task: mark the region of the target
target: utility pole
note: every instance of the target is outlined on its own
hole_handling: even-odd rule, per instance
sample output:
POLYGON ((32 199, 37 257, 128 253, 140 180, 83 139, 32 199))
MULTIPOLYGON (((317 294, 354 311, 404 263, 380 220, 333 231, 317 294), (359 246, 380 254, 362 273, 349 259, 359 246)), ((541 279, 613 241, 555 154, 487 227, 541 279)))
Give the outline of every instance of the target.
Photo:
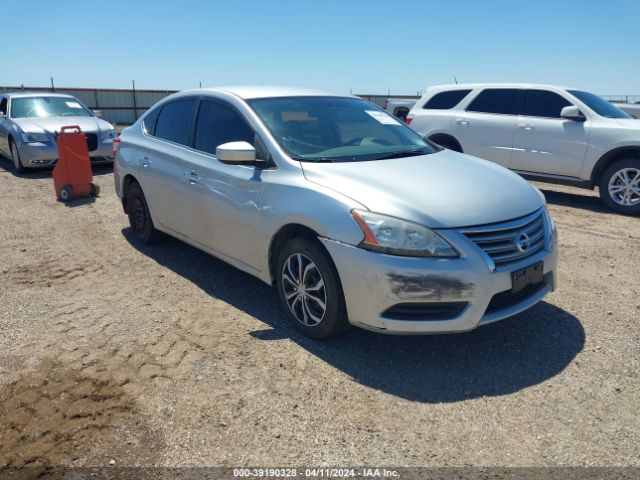
POLYGON ((51 85, 51 91, 54 92, 55 92, 54 81, 53 77, 51 75, 50 79, 51 85))

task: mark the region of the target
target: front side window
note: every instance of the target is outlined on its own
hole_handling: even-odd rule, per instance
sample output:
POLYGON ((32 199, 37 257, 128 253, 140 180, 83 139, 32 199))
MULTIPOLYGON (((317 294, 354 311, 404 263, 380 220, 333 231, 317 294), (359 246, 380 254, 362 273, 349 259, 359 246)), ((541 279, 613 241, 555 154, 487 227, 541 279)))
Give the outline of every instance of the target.
POLYGON ((519 93, 519 89, 485 89, 475 98, 467 108, 467 111, 484 113, 516 115, 518 110, 517 105, 519 93))
POLYGON ((207 100, 202 100, 199 110, 195 135, 195 149, 215 155, 218 146, 229 142, 244 141, 254 145, 254 133, 253 131, 239 113, 230 107, 221 103, 207 100))
POLYGON ((89 117, 94 115, 76 99, 72 97, 38 96, 32 97, 17 97, 12 99, 11 106, 11 117, 15 118, 73 116, 89 117))
POLYGON ((194 114, 194 110, 196 103, 196 99, 184 99, 174 101, 164 104, 156 122, 155 131, 154 136, 187 146, 191 145, 191 133, 194 114))
POLYGON ((561 118, 561 111, 564 107, 571 106, 570 102, 556 93, 550 91, 540 90, 526 90, 524 94, 524 103, 522 115, 535 117, 556 118, 561 118))
POLYGON ((471 90, 455 90, 442 92, 438 93, 426 102, 423 108, 426 109, 437 109, 444 110, 453 108, 465 97, 469 94, 471 90))
POLYGON ((620 119, 627 118, 632 118, 631 116, 614 105, 597 95, 588 92, 569 90, 569 93, 577 98, 584 103, 597 114, 606 118, 616 118, 620 119))
POLYGON ((363 161, 396 158, 433 153, 437 150, 423 140, 420 136, 393 117, 370 103, 360 99, 336 97, 289 97, 281 98, 254 99, 248 102, 284 150, 294 159, 302 161, 363 161))

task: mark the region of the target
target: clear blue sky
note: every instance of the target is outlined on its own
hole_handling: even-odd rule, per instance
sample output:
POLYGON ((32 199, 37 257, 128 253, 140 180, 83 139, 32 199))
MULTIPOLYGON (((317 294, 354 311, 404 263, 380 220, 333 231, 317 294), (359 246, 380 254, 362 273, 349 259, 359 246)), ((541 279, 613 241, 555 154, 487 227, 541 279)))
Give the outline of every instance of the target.
POLYGON ((52 75, 57 86, 129 88, 134 78, 138 88, 180 89, 231 84, 278 84, 322 87, 340 92, 412 94, 431 84, 452 83, 454 74, 460 82, 507 81, 563 84, 588 89, 603 95, 626 94, 640 95, 640 0, 496 0, 458 1, 296 0, 126 1, 23 1, 2 2, 2 40, 0 50, 0 85, 48 85, 52 75))

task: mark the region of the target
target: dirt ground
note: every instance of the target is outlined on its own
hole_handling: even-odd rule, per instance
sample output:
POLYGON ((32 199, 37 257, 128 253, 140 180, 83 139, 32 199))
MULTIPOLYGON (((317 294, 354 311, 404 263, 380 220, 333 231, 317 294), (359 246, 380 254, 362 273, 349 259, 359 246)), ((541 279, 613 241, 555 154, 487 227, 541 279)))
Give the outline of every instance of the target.
POLYGON ((593 192, 541 184, 559 229, 561 251, 558 290, 533 309, 514 318, 459 335, 395 338, 353 329, 343 337, 323 343, 306 339, 287 323, 269 286, 175 239, 144 248, 135 243, 114 192, 110 167, 95 171, 102 193, 96 200, 57 203, 48 171, 15 176, 8 161, 0 160, 0 468, 36 465, 98 466, 307 466, 382 465, 405 466, 546 466, 553 465, 640 466, 640 220, 607 212, 593 192))

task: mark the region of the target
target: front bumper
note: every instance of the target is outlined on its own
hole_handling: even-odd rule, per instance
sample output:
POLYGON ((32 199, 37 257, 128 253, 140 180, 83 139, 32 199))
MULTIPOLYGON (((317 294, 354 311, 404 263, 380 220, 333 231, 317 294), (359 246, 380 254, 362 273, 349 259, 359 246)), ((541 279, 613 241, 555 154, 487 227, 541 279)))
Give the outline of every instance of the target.
MULTIPOLYGON (((58 153, 56 144, 47 142, 26 143, 22 142, 18 147, 21 161, 25 167, 43 167, 55 165, 58 159, 58 153)), ((88 153, 92 164, 112 163, 112 138, 107 139, 99 139, 96 148, 88 153)))
POLYGON ((415 258, 386 255, 327 239, 321 239, 334 261, 340 277, 345 298, 349 320, 353 325, 383 333, 412 334, 447 333, 470 331, 479 326, 512 316, 534 305, 555 288, 557 263, 557 241, 555 236, 543 250, 519 262, 515 262, 507 268, 492 272, 480 251, 468 243, 467 253, 459 258, 451 259, 415 258), (433 302, 442 304, 449 302, 465 302, 466 306, 457 316, 444 320, 421 318, 406 320, 385 318, 384 313, 389 309, 399 304, 428 304, 433 302), (512 288, 511 272, 538 263, 543 262, 544 282, 529 295, 516 298, 517 302, 502 304, 495 302, 489 304, 496 294, 508 291, 512 288))

